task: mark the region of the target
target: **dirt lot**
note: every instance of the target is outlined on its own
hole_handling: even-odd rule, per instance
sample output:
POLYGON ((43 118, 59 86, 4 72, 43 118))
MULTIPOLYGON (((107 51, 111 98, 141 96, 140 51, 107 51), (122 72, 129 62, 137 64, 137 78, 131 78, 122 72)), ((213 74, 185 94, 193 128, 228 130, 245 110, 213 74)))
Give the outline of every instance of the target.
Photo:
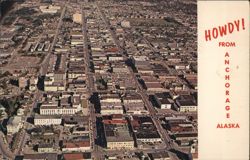
POLYGON ((20 56, 16 57, 12 60, 13 61, 6 66, 6 67, 10 69, 17 69, 26 68, 37 67, 38 63, 39 65, 40 59, 39 57, 23 56, 18 57, 20 56))

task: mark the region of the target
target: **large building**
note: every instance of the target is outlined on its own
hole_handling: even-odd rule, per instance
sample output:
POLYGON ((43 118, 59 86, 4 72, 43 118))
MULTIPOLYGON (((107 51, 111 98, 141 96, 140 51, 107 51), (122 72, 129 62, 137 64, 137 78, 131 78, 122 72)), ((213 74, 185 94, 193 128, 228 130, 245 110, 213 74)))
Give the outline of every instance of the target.
POLYGON ((131 124, 136 137, 138 146, 140 147, 145 143, 151 144, 160 143, 162 142, 162 140, 157 130, 157 129, 152 120, 150 117, 145 117, 133 116, 133 119, 131 120, 131 124))
POLYGON ((55 100, 48 100, 48 101, 41 104, 40 109, 40 114, 43 115, 72 115, 82 110, 82 105, 80 95, 78 95, 76 94, 72 96, 68 94, 66 94, 59 97, 55 100))
MULTIPOLYGON (((59 75, 59 74, 52 73, 48 73, 48 75, 47 73, 44 81, 44 91, 64 91, 65 89, 65 84, 63 80, 59 82, 60 81, 55 81, 58 79, 59 75)), ((66 77, 66 74, 65 75, 66 77)))
POLYGON ((36 115, 34 119, 34 125, 60 125, 62 122, 62 118, 59 116, 46 116, 36 115))
POLYGON ((48 106, 44 105, 40 107, 40 114, 43 115, 67 115, 74 114, 79 111, 77 110, 79 109, 72 107, 64 107, 52 106, 48 106))
POLYGON ((105 133, 107 144, 107 148, 110 149, 133 149, 134 147, 134 141, 132 135, 129 130, 128 126, 128 122, 125 120, 119 119, 115 119, 117 120, 103 120, 105 133))
POLYGON ((127 95, 122 98, 123 100, 124 107, 127 114, 148 114, 148 112, 145 108, 145 106, 141 96, 138 94, 125 94, 127 95))
POLYGON ((196 112, 197 110, 197 104, 193 97, 194 96, 188 95, 183 95, 181 96, 176 99, 176 103, 179 111, 182 112, 196 112))
POLYGON ((171 109, 173 104, 174 103, 172 99, 171 99, 169 94, 160 93, 156 93, 155 96, 155 98, 156 102, 160 109, 171 109))

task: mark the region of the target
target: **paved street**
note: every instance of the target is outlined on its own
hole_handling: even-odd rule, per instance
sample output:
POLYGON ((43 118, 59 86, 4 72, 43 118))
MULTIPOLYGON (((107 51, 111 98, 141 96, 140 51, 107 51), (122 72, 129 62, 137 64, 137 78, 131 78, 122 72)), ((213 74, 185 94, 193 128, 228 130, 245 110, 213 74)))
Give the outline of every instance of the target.
POLYGON ((15 155, 10 151, 8 147, 9 147, 8 144, 5 144, 3 139, 4 137, 3 133, 1 131, 0 133, 0 152, 3 156, 3 157, 11 159, 14 159, 15 155))

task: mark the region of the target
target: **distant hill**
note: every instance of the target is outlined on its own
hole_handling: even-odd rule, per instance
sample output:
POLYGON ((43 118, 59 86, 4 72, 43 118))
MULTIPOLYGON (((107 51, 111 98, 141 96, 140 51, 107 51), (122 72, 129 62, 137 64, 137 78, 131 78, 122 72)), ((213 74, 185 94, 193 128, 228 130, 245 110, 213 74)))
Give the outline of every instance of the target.
POLYGON ((15 2, 14 0, 0 0, 0 19, 8 12, 11 7, 15 2))

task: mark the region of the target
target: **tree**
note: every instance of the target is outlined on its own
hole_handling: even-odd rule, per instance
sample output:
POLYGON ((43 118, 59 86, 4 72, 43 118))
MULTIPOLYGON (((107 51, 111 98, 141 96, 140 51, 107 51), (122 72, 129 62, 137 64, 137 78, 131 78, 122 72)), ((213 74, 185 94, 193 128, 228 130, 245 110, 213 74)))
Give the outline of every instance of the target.
POLYGON ((14 97, 14 98, 9 99, 3 98, 4 99, 0 100, 0 104, 6 109, 6 113, 7 113, 9 117, 14 115, 15 113, 16 115, 16 112, 20 105, 20 102, 18 97, 14 97))

